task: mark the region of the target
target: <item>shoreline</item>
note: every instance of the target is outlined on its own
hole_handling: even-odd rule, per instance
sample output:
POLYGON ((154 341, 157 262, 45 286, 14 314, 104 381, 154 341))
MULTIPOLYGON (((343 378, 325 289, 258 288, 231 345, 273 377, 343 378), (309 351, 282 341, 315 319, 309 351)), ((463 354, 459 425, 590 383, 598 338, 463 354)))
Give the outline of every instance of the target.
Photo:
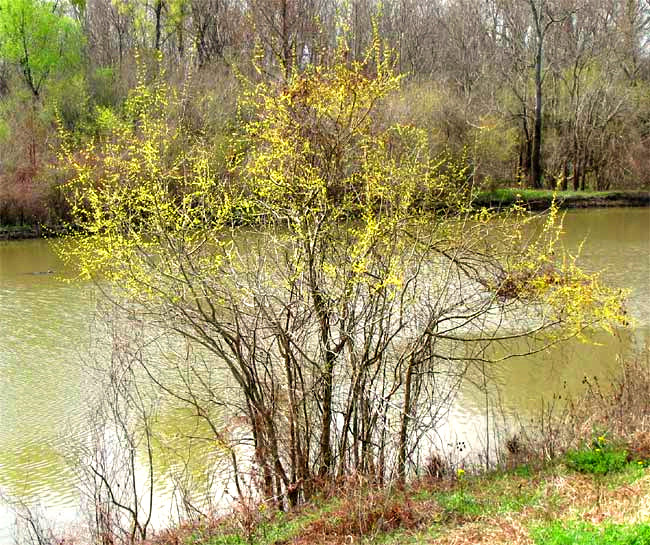
MULTIPOLYGON (((516 203, 520 203, 531 211, 537 212, 547 210, 555 197, 560 209, 630 207, 650 207, 650 191, 642 190, 618 190, 599 192, 556 192, 549 190, 538 190, 510 188, 479 192, 474 202, 475 206, 498 210, 516 203)), ((35 225, 24 225, 20 226, 0 226, 0 241, 24 240, 41 238, 46 234, 50 236, 57 236, 62 231, 60 227, 46 227, 35 225)))
POLYGON ((589 208, 632 207, 650 207, 650 191, 638 190, 629 191, 619 190, 586 193, 570 191, 564 192, 556 192, 549 190, 511 189, 501 189, 492 191, 480 192, 473 203, 478 206, 484 206, 491 209, 499 209, 503 207, 512 205, 518 202, 532 211, 542 211, 548 209, 555 197, 560 209, 589 208))
POLYGON ((2 226, 0 229, 0 241, 6 241, 30 239, 41 238, 42 234, 42 229, 34 226, 2 226))
POLYGON ((22 225, 18 226, 12 225, 8 226, 4 225, 0 225, 0 242, 23 240, 31 240, 43 238, 56 237, 62 232, 62 228, 58 227, 33 225, 22 225))

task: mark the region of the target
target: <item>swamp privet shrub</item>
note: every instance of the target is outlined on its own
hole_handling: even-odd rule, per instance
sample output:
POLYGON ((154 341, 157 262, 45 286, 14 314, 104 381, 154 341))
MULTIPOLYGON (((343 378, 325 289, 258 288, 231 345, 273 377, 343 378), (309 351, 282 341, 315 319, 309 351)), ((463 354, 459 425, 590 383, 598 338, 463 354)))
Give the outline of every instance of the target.
POLYGON ((81 154, 68 154, 75 173, 69 184, 76 234, 63 252, 86 276, 112 282, 112 297, 125 299, 132 316, 145 316, 188 344, 185 359, 167 362, 181 379, 141 362, 165 390, 186 401, 211 426, 220 454, 232 460, 234 485, 239 494, 248 483, 272 502, 294 504, 314 493, 317 482, 353 474, 381 483, 408 475, 420 440, 433 434, 469 364, 491 362, 487 348, 493 343, 527 336, 535 350, 592 326, 617 324, 618 298, 594 277, 584 274, 556 248, 558 217, 550 214, 538 239, 524 236, 521 227, 529 219, 519 208, 501 216, 472 208, 471 193, 455 181, 465 176, 467 165, 457 159, 432 157, 426 133, 415 126, 386 123, 377 108, 400 84, 387 54, 376 40, 364 62, 348 62, 344 44, 331 66, 307 67, 284 82, 254 85, 241 97, 242 129, 233 132, 223 168, 215 168, 195 126, 193 135, 185 131, 178 95, 160 83, 141 82, 127 104, 127 116, 81 154), (505 294, 500 285, 516 275, 517 289, 505 294), (440 206, 421 206, 426 198, 440 206))

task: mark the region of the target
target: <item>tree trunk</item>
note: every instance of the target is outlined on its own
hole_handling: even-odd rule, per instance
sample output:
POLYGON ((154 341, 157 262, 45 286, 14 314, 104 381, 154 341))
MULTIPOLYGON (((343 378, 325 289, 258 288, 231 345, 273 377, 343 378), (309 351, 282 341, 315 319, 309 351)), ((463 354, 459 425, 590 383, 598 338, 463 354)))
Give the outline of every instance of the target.
POLYGON ((522 125, 523 141, 520 148, 519 159, 519 170, 517 173, 517 180, 519 181, 529 177, 530 173, 531 155, 532 145, 527 115, 528 115, 527 109, 525 105, 523 105, 522 118, 522 125))
POLYGON ((284 64, 284 73, 285 81, 289 80, 291 75, 293 66, 290 49, 289 32, 289 23, 288 19, 289 15, 288 10, 287 0, 282 0, 282 34, 281 38, 282 42, 282 60, 284 64))
POLYGON ((326 350, 326 356, 325 369, 322 377, 323 381, 323 392, 321 430, 320 445, 321 465, 319 469, 319 476, 323 477, 329 474, 332 468, 331 428, 332 414, 333 374, 334 360, 336 356, 331 350, 326 350))
POLYGON ((155 20, 155 31, 154 48, 156 51, 160 51, 162 31, 162 18, 163 0, 157 0, 154 6, 155 20))
POLYGON ((410 419, 411 407, 411 389, 413 374, 413 370, 415 366, 414 355, 410 356, 405 378, 405 383, 404 402, 401 423, 399 442, 398 465, 398 477, 401 482, 404 482, 406 478, 406 461, 407 447, 408 423, 410 419))
POLYGON ((580 189, 581 191, 585 191, 586 187, 586 183, 587 165, 588 167, 587 159, 587 155, 586 152, 583 156, 581 164, 580 175, 580 189))
POLYGON ((573 175, 572 179, 573 185, 573 191, 579 191, 580 167, 580 159, 578 145, 577 140, 577 136, 574 135, 573 160, 573 175))
POLYGON ((543 103, 542 84, 543 41, 541 35, 537 36, 537 46, 535 62, 535 104, 534 123, 533 146, 531 157, 530 184, 533 188, 542 188, 542 171, 541 160, 542 138, 542 107, 543 103))

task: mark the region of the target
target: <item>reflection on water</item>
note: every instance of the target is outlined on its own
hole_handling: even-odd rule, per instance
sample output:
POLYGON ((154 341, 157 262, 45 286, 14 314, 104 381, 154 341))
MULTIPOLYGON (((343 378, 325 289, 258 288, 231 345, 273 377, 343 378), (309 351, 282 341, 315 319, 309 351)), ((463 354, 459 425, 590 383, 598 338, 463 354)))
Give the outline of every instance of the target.
MULTIPOLYGON (((62 450, 63 438, 84 429, 84 416, 89 393, 93 389, 81 367, 90 340, 89 335, 95 304, 92 286, 61 282, 68 274, 45 241, 0 242, 0 489, 7 494, 37 498, 55 510, 63 510, 73 517, 76 494, 67 473, 62 450)), ((597 335, 590 344, 575 340, 533 357, 511 359, 490 370, 500 389, 500 399, 505 413, 516 410, 524 414, 539 406, 543 396, 568 391, 579 392, 583 376, 598 376, 602 382, 616 369, 616 355, 630 351, 633 344, 647 342, 650 333, 650 208, 571 211, 566 215, 564 245, 574 253, 582 245, 581 264, 590 271, 603 271, 603 278, 612 285, 632 289, 628 309, 636 325, 635 333, 622 332, 617 336, 597 335)), ((474 440, 482 425, 475 417, 482 412, 484 399, 476 389, 468 387, 461 391, 459 400, 453 410, 448 435, 474 440)), ((182 411, 160 409, 160 429, 170 438, 183 436, 197 422, 182 411)), ((10 516, 0 508, 0 545, 10 542, 10 516)), ((160 460, 161 467, 172 468, 172 460, 160 460)))

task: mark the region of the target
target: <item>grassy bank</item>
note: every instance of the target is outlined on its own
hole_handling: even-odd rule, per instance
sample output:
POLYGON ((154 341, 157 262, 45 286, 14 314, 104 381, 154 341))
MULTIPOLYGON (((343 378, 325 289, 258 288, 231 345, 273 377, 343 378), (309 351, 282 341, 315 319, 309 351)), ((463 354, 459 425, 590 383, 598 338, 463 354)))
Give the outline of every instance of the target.
POLYGON ((44 237, 56 237, 61 235, 64 231, 63 226, 51 225, 48 226, 39 224, 23 224, 21 225, 0 225, 0 241, 15 240, 32 239, 44 237))
POLYGON ((447 544, 474 543, 556 545, 563 544, 650 544, 650 472, 645 461, 632 459, 606 473, 594 473, 572 464, 566 456, 539 468, 523 465, 510 470, 470 476, 462 473, 445 480, 421 479, 404 488, 374 490, 360 482, 350 483, 332 496, 325 496, 305 507, 301 512, 288 515, 281 513, 269 515, 258 509, 240 507, 234 515, 217 523, 189 525, 157 536, 155 543, 191 543, 197 545, 273 545, 288 544, 301 545, 362 543, 367 544, 447 544))
POLYGON ((510 188, 479 192, 475 201, 476 206, 485 206, 489 208, 501 208, 509 206, 518 202, 532 210, 544 210, 548 208, 555 197, 561 208, 588 208, 622 206, 650 206, 650 191, 637 190, 633 191, 607 191, 593 192, 571 191, 559 191, 510 188))

